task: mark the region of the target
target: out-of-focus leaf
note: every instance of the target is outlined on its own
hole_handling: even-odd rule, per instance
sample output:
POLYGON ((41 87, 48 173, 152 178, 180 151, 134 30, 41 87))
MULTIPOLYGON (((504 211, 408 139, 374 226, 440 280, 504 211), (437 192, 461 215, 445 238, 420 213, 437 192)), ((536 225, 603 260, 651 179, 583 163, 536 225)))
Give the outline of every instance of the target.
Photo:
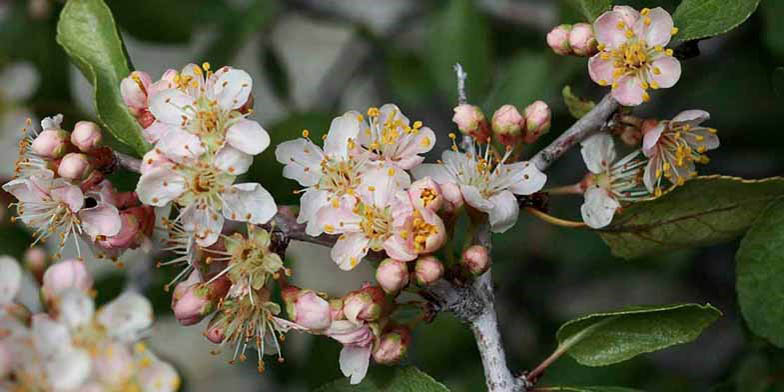
POLYGON ((455 63, 460 63, 468 75, 466 89, 469 99, 476 99, 487 91, 489 85, 491 73, 491 51, 489 41, 489 30, 483 15, 476 8, 472 0, 450 0, 445 9, 441 10, 436 14, 427 38, 427 53, 425 60, 441 94, 447 97, 450 102, 456 101, 457 93, 455 73, 453 67, 455 63))
POLYGON ((779 67, 774 70, 772 77, 773 92, 780 98, 784 97, 784 67, 779 67))
POLYGON ((733 239, 743 234, 771 201, 784 196, 784 179, 778 177, 761 180, 746 180, 732 177, 716 176, 708 176, 695 178, 654 200, 636 203, 625 209, 622 214, 616 216, 612 224, 598 232, 616 256, 629 259, 663 251, 715 244, 733 239))
POLYGON ((595 107, 595 102, 585 99, 579 97, 573 94, 571 87, 567 85, 563 88, 562 93, 565 104, 571 115, 577 119, 581 118, 591 110, 595 107))
POLYGON ((203 59, 212 63, 217 67, 230 64, 234 58, 252 34, 265 28, 277 12, 279 5, 278 0, 252 0, 245 8, 233 10, 220 28, 220 32, 210 44, 203 55, 203 59))
POLYGON ((784 286, 784 200, 776 200, 768 206, 749 230, 743 240, 736 256, 737 262, 737 288, 739 304, 743 315, 749 327, 754 333, 767 339, 778 347, 784 347, 784 308, 781 304, 781 298, 779 294, 784 286))
POLYGON ((771 365, 765 356, 760 354, 753 354, 742 359, 738 368, 734 375, 735 381, 735 390, 749 392, 764 392, 768 391, 775 378, 770 376, 772 376, 771 365))
POLYGON ((374 367, 360 384, 356 385, 350 385, 348 379, 341 379, 316 389, 316 392, 448 392, 449 390, 443 385, 418 369, 414 367, 394 367, 390 368, 378 367, 374 367))
POLYGON ((697 338, 703 330, 720 316, 721 312, 710 305, 686 304, 635 307, 617 311, 592 314, 565 323, 558 331, 556 335, 559 342, 559 350, 565 350, 578 362, 587 366, 604 366, 624 361, 641 354, 656 351, 675 345, 689 342, 697 338))
POLYGON ((142 156, 150 147, 142 137, 140 127, 123 102, 120 90, 120 81, 131 72, 126 55, 126 51, 110 10, 102 0, 71 0, 66 3, 57 26, 57 41, 65 50, 93 86, 95 107, 103 126, 115 140, 108 141, 112 147, 121 151, 142 156))
POLYGON ((431 101, 435 90, 435 83, 422 60, 413 54, 398 51, 391 48, 385 52, 385 59, 386 75, 388 78, 388 87, 395 96, 401 106, 408 107, 421 105, 431 101))
POLYGON ((745 21, 758 7, 760 0, 683 0, 676 10, 673 15, 675 26, 679 28, 679 32, 675 38, 679 41, 684 41, 709 37, 725 33, 733 29, 745 21))
POLYGON ((122 29, 139 39, 152 42, 176 44, 186 43, 190 40, 192 32, 196 27, 201 27, 197 22, 198 10, 211 0, 167 0, 164 6, 159 0, 107 0, 107 4, 111 9, 122 29), (177 10, 173 12, 168 10, 177 10))
POLYGON ((552 391, 575 392, 640 392, 640 390, 622 387, 612 386, 548 386, 537 388, 537 390, 544 391, 552 391))
POLYGON ((288 102, 290 99, 291 88, 290 90, 290 79, 284 63, 282 61, 273 47, 269 45, 265 45, 263 56, 263 64, 268 78, 277 97, 283 102, 288 102))
POLYGON ((612 4, 611 0, 569 0, 568 3, 582 14, 589 23, 591 23, 603 13, 611 8, 612 4))
POLYGON ((585 65, 570 59, 555 59, 538 52, 528 52, 524 51, 515 55, 499 72, 500 76, 494 84, 493 88, 487 100, 483 106, 490 113, 504 104, 512 104, 518 106, 521 110, 534 101, 539 100, 549 101, 556 98, 559 92, 557 87, 565 82, 574 71, 585 65), (551 72, 556 67, 559 72, 551 72))
POLYGON ((765 1, 760 4, 760 9, 764 18, 765 31, 763 37, 767 47, 777 55, 780 59, 784 59, 784 24, 781 23, 782 16, 784 16, 784 2, 780 1, 765 1))

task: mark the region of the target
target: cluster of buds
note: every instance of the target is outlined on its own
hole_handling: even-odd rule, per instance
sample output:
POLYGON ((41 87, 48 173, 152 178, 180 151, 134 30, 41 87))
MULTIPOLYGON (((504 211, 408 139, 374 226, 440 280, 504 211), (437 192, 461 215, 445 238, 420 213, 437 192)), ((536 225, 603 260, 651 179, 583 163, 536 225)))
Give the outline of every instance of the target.
POLYGON ((455 113, 453 120, 463 134, 472 136, 476 140, 484 142, 493 138, 501 144, 513 148, 521 143, 532 144, 549 131, 551 123, 551 111, 548 105, 542 101, 536 101, 526 107, 522 114, 514 105, 506 104, 497 109, 493 115, 489 126, 486 121, 484 115, 479 107, 468 104, 459 105, 454 109, 455 113))
POLYGON ((564 56, 571 55, 586 57, 592 56, 598 52, 598 44, 594 34, 593 26, 587 23, 578 23, 573 25, 565 24, 560 25, 551 30, 547 35, 547 43, 556 54, 564 56))
POLYGON ((180 385, 179 376, 172 366, 156 357, 138 338, 152 323, 152 305, 142 296, 133 292, 126 292, 97 309, 90 295, 92 280, 82 261, 71 260, 52 265, 45 271, 41 290, 47 312, 33 314, 14 300, 22 285, 22 271, 17 261, 3 256, 0 260, 0 324, 4 333, 0 337, 0 383, 4 390, 76 391, 103 392, 122 390, 149 392, 177 391, 180 385))
POLYGON ((77 237, 82 238, 95 249, 99 256, 107 255, 114 257, 122 250, 137 247, 145 243, 152 231, 154 220, 153 208, 141 205, 134 192, 117 192, 105 176, 115 167, 114 155, 110 149, 101 146, 102 132, 97 124, 87 121, 78 122, 71 133, 62 128, 62 115, 46 118, 41 122, 42 132, 25 129, 26 137, 19 142, 19 158, 16 164, 14 179, 3 185, 3 189, 11 194, 18 200, 16 206, 19 220, 33 228, 37 242, 53 237, 59 237, 61 249, 73 235, 77 250, 81 255, 77 237))

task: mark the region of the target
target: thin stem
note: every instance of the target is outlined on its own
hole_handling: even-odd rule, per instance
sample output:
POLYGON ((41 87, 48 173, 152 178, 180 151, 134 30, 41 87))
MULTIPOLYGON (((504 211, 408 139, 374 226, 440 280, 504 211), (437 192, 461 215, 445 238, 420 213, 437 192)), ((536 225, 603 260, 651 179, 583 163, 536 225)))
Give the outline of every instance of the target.
POLYGON ((573 195, 571 194, 580 195, 584 193, 579 183, 575 183, 577 184, 568 185, 557 187, 545 189, 542 192, 548 193, 550 195, 573 195))
POLYGON ((527 212, 545 222, 555 225, 563 227, 572 228, 583 228, 587 226, 584 222, 580 222, 561 219, 550 215, 546 213, 536 209, 532 207, 525 207, 527 212))
POLYGON ((138 159, 126 154, 120 152, 114 151, 115 158, 118 165, 122 167, 131 172, 140 173, 141 162, 142 161, 138 159))
POLYGON ((458 104, 462 105, 467 103, 467 98, 465 90, 465 82, 467 78, 467 73, 463 69, 460 63, 456 63, 454 66, 454 70, 456 74, 457 80, 458 100, 458 104))

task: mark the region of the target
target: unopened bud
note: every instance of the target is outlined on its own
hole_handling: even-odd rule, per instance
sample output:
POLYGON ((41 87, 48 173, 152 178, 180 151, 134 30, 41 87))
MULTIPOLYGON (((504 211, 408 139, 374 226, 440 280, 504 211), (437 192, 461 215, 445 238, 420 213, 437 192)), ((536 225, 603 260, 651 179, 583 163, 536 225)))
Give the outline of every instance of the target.
POLYGON ((408 191, 411 201, 415 206, 428 209, 435 212, 439 210, 443 203, 444 199, 439 185, 429 177, 425 177, 412 183, 408 191))
POLYGON ((360 321, 376 321, 381 315, 385 299, 385 293, 379 286, 366 286, 359 290, 351 292, 344 298, 343 312, 348 320, 356 324, 360 321))
POLYGON ((39 284, 43 282, 43 275, 48 265, 49 259, 47 252, 41 247, 36 246, 28 249, 24 255, 24 261, 27 268, 33 275, 39 284))
POLYGON ((81 121, 76 124, 70 137, 71 143, 83 152, 91 152, 95 147, 99 146, 102 140, 102 133, 100 128, 96 123, 88 121, 81 121))
POLYGON ((440 184, 440 188, 443 196, 446 202, 448 202, 452 210, 459 208, 464 204, 464 200, 462 194, 458 185, 454 183, 449 182, 449 183, 440 184))
POLYGON ((57 171, 58 175, 64 178, 72 180, 83 180, 91 173, 92 169, 88 158, 86 155, 79 153, 69 153, 62 158, 57 171))
POLYGON ((230 281, 226 275, 204 283, 195 283, 182 289, 177 287, 172 298, 172 309, 177 320, 183 325, 192 325, 197 323, 214 311, 218 303, 227 293, 231 285, 230 281))
POLYGON ((487 248, 480 245, 473 245, 465 250, 460 261, 467 271, 473 275, 477 276, 482 274, 488 270, 491 264, 491 259, 487 248))
POLYGON ((526 129, 526 133, 523 141, 528 144, 534 143, 542 135, 549 131, 551 123, 551 111, 548 105, 542 101, 536 101, 525 109, 526 129))
POLYGON ((224 317, 225 317, 223 313, 219 312, 209 321, 208 325, 204 334, 207 339, 214 344, 218 344, 222 343, 225 338, 225 335, 222 326, 224 317))
POLYGON ((330 315, 332 320, 341 320, 346 318, 343 312, 343 300, 339 298, 329 299, 330 311, 330 315))
POLYGON ((150 77, 146 72, 138 71, 133 71, 130 75, 122 80, 120 87, 122 96, 125 103, 134 115, 138 115, 139 111, 147 107, 148 99, 148 90, 152 82, 150 77))
POLYGON ((376 280, 384 291, 388 294, 395 294, 408 285, 409 281, 409 273, 407 263, 398 259, 387 258, 381 262, 376 271, 376 280))
POLYGON ((468 104, 462 104, 454 108, 454 114, 452 120, 458 127, 461 132, 466 135, 471 135, 482 141, 489 137, 489 128, 485 116, 479 107, 468 104))
POLYGON ((547 43, 554 52, 559 55, 568 55, 572 54, 572 50, 570 46, 570 33, 572 26, 567 24, 563 24, 552 29, 547 35, 547 43))
POLYGON ((379 364, 388 365, 392 365, 397 363, 404 358, 411 343, 411 332, 406 326, 396 326, 381 335, 378 345, 372 355, 375 362, 379 364))
POLYGON ((92 288, 93 280, 86 267, 85 263, 82 261, 71 259, 51 265, 45 272, 43 278, 43 283, 41 287, 41 293, 46 301, 50 301, 64 290, 72 287, 87 292, 92 288))
POLYGON ((519 112, 515 106, 507 104, 500 107, 494 114, 492 120, 492 129, 499 142, 507 146, 513 146, 519 141, 522 135, 522 129, 525 124, 525 118, 519 112))
POLYGON ((294 322, 312 331, 316 331, 323 330, 329 327, 332 321, 330 303, 311 290, 302 290, 294 286, 290 286, 282 291, 282 295, 286 304, 286 308, 290 319, 294 322))
POLYGON ((590 57, 597 53, 597 42, 594 36, 593 27, 587 23, 577 23, 572 28, 569 34, 569 44, 575 55, 590 57))
POLYGON ((51 129, 42 131, 33 141, 31 148, 34 153, 44 158, 52 159, 56 159, 61 157, 65 154, 69 137, 68 133, 62 130, 51 129))
POLYGON ((440 279, 444 273, 444 267, 440 260, 433 256, 427 256, 417 259, 415 267, 415 277, 418 284, 422 286, 431 285, 440 279))

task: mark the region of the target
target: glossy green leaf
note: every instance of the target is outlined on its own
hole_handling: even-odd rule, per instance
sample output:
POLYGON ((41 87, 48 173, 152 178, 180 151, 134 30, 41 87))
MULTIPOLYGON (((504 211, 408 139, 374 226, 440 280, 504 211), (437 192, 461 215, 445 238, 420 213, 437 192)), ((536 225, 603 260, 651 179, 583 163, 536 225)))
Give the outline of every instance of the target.
POLYGON ((613 386, 547 386, 538 388, 536 389, 540 391, 575 392, 641 392, 638 390, 629 388, 613 386))
POLYGON ((316 392, 448 392, 449 390, 443 385, 418 369, 414 367, 395 367, 391 368, 375 367, 371 371, 361 383, 357 385, 350 385, 348 379, 341 379, 325 385, 317 389, 316 392))
POLYGON ((571 5, 581 13, 590 24, 603 13, 611 8, 612 4, 611 0, 568 0, 570 5, 571 5))
POLYGON ((460 63, 468 75, 466 90, 469 99, 477 100, 488 88, 492 73, 491 68, 491 49, 489 40, 490 32, 484 17, 476 8, 472 0, 450 0, 444 9, 436 14, 427 38, 427 54, 425 58, 430 72, 440 93, 448 98, 449 103, 456 101, 457 93, 456 75, 453 69, 454 63, 460 63))
POLYGON ((784 200, 775 200, 761 215, 745 236, 737 254, 737 282, 736 287, 741 311, 749 327, 754 333, 767 339, 778 347, 784 347, 784 307, 781 302, 781 293, 784 286, 784 200))
POLYGON ((142 156, 150 147, 142 137, 141 129, 134 117, 129 113, 120 93, 120 81, 130 73, 130 67, 126 55, 126 51, 110 10, 102 0, 71 0, 66 3, 57 26, 57 41, 65 50, 93 86, 95 108, 104 128, 114 140, 108 141, 114 149, 142 156))
POLYGON ((663 349, 678 344, 690 342, 697 338, 704 329, 721 315, 720 311, 710 305, 686 304, 635 307, 617 311, 592 314, 568 322, 559 329, 556 335, 559 342, 559 350, 564 350, 578 362, 587 366, 603 366, 625 361, 638 355, 663 349))
POLYGON ((622 213, 615 217, 612 224, 598 232, 611 249, 614 255, 628 259, 663 251, 709 245, 731 240, 743 234, 771 201, 784 195, 784 179, 778 177, 762 180, 744 180, 739 178, 719 176, 707 176, 695 178, 654 200, 636 203, 624 209, 622 213))
POLYGON ((675 26, 679 28, 679 33, 675 38, 679 41, 684 41, 709 37, 725 33, 735 28, 746 20, 758 7, 760 0, 683 0, 673 14, 675 26))
POLYGON ((577 119, 581 118, 591 110, 595 107, 595 102, 585 99, 579 97, 573 94, 571 87, 567 85, 563 88, 562 93, 565 104, 571 115, 577 119))

